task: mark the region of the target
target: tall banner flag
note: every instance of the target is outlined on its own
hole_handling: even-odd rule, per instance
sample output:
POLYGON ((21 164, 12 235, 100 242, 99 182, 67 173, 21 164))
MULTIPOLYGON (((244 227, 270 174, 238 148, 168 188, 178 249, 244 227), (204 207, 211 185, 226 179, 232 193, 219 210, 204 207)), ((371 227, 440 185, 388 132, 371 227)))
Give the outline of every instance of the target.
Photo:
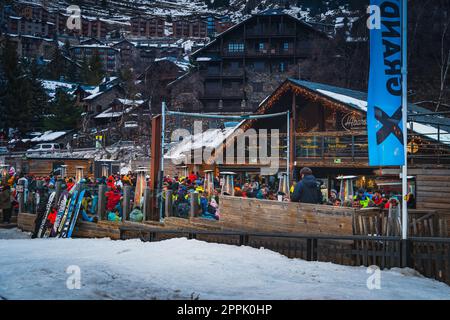
POLYGON ((370 25, 370 61, 370 68, 367 118, 369 161, 369 166, 404 166, 404 154, 405 150, 403 139, 402 106, 402 0, 371 0, 370 12, 376 15, 374 24, 370 25))

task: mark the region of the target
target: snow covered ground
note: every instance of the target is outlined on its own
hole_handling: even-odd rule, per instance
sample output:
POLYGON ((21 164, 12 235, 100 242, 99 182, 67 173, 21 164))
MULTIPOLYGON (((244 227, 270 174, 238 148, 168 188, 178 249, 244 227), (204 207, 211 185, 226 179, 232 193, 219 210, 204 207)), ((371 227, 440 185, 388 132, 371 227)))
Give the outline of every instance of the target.
POLYGON ((371 276, 364 267, 347 267, 330 263, 308 262, 297 259, 290 259, 269 250, 209 243, 181 238, 152 243, 144 243, 138 240, 114 241, 107 239, 47 239, 29 240, 29 235, 20 233, 16 230, 0 230, 0 269, 0 299, 189 299, 193 298, 206 299, 450 299, 450 287, 445 284, 422 277, 411 269, 396 269, 381 272, 381 289, 368 290, 367 279, 371 276), (79 267, 80 289, 68 289, 67 285, 77 284, 79 267))

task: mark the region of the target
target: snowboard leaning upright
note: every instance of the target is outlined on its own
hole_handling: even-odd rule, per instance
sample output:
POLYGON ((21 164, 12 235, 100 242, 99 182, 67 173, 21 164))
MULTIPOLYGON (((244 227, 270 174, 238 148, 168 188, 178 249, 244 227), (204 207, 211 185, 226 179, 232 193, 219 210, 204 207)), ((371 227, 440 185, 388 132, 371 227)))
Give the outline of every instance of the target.
POLYGON ((60 236, 62 238, 70 238, 74 229, 75 225, 76 224, 81 207, 85 192, 85 190, 82 190, 79 195, 76 204, 75 208, 71 217, 66 220, 65 224, 60 236))
POLYGON ((49 197, 47 204, 46 209, 42 218, 40 226, 37 234, 37 238, 41 238, 43 236, 43 232, 44 232, 46 228, 48 223, 47 219, 49 214, 52 209, 54 201, 55 201, 56 193, 57 192, 52 192, 49 197))

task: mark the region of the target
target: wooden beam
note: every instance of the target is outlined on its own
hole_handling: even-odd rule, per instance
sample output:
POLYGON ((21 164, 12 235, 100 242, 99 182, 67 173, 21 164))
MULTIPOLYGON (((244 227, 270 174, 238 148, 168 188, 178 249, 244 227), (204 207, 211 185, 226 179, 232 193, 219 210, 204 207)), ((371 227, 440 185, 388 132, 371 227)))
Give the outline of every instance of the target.
POLYGON ((291 118, 290 121, 290 144, 288 152, 290 152, 290 161, 289 165, 290 179, 294 178, 293 177, 294 167, 294 163, 296 156, 296 122, 297 124, 296 117, 296 97, 295 92, 292 92, 291 118))
POLYGON ((152 132, 151 155, 150 178, 150 188, 152 196, 150 203, 150 220, 159 220, 159 214, 157 208, 157 195, 159 179, 161 164, 161 132, 162 116, 158 115, 152 118, 152 132))

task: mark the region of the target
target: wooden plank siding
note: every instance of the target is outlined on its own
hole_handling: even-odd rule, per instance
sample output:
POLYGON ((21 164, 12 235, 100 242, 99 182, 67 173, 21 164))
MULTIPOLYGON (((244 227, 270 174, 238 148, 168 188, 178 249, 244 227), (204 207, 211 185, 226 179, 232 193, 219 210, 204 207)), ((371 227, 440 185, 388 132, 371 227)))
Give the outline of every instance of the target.
POLYGON ((417 209, 434 209, 441 212, 450 214, 450 169, 437 167, 433 168, 410 168, 407 173, 416 177, 416 191, 417 209))
POLYGON ((229 229, 268 232, 287 232, 311 234, 344 235, 352 235, 352 217, 355 211, 353 208, 335 207, 323 205, 316 205, 287 202, 242 198, 236 197, 222 196, 220 199, 220 223, 223 227, 229 229))
POLYGON ((28 232, 34 232, 35 228, 35 225, 36 215, 27 213, 20 213, 19 215, 18 213, 17 223, 17 227, 23 231, 28 232))
POLYGON ((416 177, 416 197, 417 209, 432 210, 436 210, 439 219, 443 225, 438 228, 442 229, 447 229, 447 236, 450 235, 450 168, 442 166, 443 167, 433 166, 434 167, 422 168, 409 168, 408 174, 416 177))
POLYGON ((89 176, 93 176, 93 159, 75 159, 53 158, 49 159, 41 158, 32 158, 28 160, 29 170, 29 174, 35 176, 47 176, 53 171, 55 163, 62 163, 68 166, 67 171, 68 176, 74 177, 76 174, 76 167, 79 166, 84 167, 84 174, 89 176))

